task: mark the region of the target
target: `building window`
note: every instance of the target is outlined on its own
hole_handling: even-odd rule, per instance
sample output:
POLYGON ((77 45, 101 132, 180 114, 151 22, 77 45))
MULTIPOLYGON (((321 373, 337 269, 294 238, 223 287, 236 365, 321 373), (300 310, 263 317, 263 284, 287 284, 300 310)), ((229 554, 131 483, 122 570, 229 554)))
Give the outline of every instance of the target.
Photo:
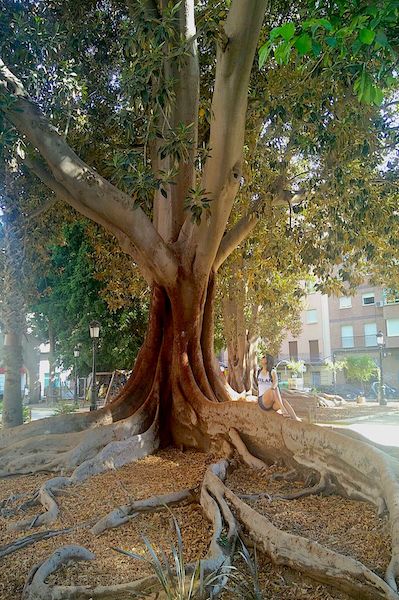
POLYGON ((354 346, 353 326, 349 325, 344 325, 346 326, 341 326, 341 340, 342 348, 353 348, 354 346))
POLYGON ((377 338, 376 340, 377 332, 377 327, 376 323, 366 323, 368 324, 364 324, 364 329, 365 345, 366 347, 375 346, 377 345, 377 338))
POLYGON ((339 298, 339 307, 340 309, 351 308, 352 306, 352 298, 350 297, 345 296, 339 298))
POLYGON ((386 320, 387 330, 387 335, 388 337, 399 336, 399 318, 396 318, 392 319, 388 319, 386 320))
POLYGON ((319 346, 319 341, 317 340, 310 340, 309 342, 310 358, 311 362, 316 361, 320 359, 319 346))
POLYGON ((374 305, 375 303, 375 296, 374 292, 367 292, 369 293, 362 294, 362 302, 363 306, 374 305))
POLYGON ((306 323, 309 324, 314 324, 318 322, 317 314, 317 310, 315 309, 311 309, 306 311, 306 323))
POLYGON ((294 361, 298 361, 298 346, 297 341, 290 341, 289 344, 289 354, 290 360, 294 361))

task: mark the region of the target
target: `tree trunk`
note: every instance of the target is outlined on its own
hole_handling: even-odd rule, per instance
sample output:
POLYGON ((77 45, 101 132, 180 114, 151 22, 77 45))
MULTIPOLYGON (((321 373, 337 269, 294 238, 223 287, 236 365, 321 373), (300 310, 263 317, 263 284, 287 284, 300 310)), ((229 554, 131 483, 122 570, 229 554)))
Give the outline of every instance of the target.
POLYGON ((228 357, 228 383, 234 390, 240 393, 246 391, 245 378, 245 368, 244 364, 246 351, 247 337, 246 325, 244 315, 245 293, 243 285, 238 285, 236 281, 229 283, 226 294, 222 299, 224 331, 227 343, 228 357))
POLYGON ((23 424, 21 385, 21 369, 23 365, 22 352, 22 338, 25 322, 25 314, 24 299, 21 292, 23 284, 23 249, 22 232, 19 212, 15 207, 14 199, 6 195, 3 199, 4 255, 3 296, 1 306, 1 316, 4 327, 4 350, 5 380, 3 406, 3 427, 8 428, 23 424))
POLYGON ((253 391, 254 383, 254 375, 258 362, 257 355, 257 351, 258 347, 259 337, 251 334, 251 331, 248 331, 247 334, 245 354, 244 365, 244 383, 246 391, 253 391))
POLYGON ((47 393, 47 402, 53 403, 57 398, 58 393, 57 393, 55 377, 55 335, 54 330, 50 322, 48 327, 49 343, 49 381, 47 393))
POLYGON ((23 365, 22 354, 22 336, 17 334, 10 333, 6 333, 4 339, 4 353, 5 375, 3 405, 3 410, 2 423, 5 428, 13 427, 23 424, 23 419, 21 385, 21 369, 23 365))

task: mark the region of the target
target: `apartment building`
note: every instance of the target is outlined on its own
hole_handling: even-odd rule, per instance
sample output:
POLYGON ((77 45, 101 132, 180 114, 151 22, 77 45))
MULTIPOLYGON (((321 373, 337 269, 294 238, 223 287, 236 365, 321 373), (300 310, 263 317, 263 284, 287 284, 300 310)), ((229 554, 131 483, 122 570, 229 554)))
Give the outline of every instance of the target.
MULTIPOLYGON (((351 355, 370 355, 379 365, 379 349, 377 345, 377 332, 382 331, 384 338, 383 363, 385 383, 397 387, 399 383, 399 294, 364 282, 357 290, 354 296, 329 297, 318 292, 308 292, 302 316, 302 333, 296 338, 288 335, 281 347, 278 359, 280 375, 284 378, 284 365, 291 360, 302 360, 305 364, 304 383, 305 387, 317 387, 321 385, 333 385, 333 374, 326 366, 326 360, 337 361, 351 355)), ((345 372, 337 372, 337 383, 345 383, 345 372)))
MULTIPOLYGON (((328 301, 329 307, 331 342, 332 350, 337 360, 349 355, 370 355, 379 365, 379 349, 377 345, 377 332, 382 331, 384 338, 383 363, 385 382, 396 387, 399 382, 399 296, 383 288, 370 285, 366 283, 358 287, 356 295, 349 297, 329 297, 328 301)), ((344 373, 338 373, 338 382, 344 382, 344 373)))
POLYGON ((310 289, 307 295, 301 317, 302 325, 302 330, 299 336, 294 338, 290 333, 282 344, 277 361, 279 365, 280 376, 285 380, 286 374, 286 362, 299 360, 305 362, 304 385, 308 387, 314 387, 331 384, 331 374, 325 366, 325 359, 332 359, 330 334, 329 307, 328 296, 310 289))

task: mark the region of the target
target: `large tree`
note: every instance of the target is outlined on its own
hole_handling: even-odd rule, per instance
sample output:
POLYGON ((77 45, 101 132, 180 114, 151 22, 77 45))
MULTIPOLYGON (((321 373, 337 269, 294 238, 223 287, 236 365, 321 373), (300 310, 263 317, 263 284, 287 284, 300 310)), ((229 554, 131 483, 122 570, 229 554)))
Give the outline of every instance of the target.
POLYGON ((0 276, 2 291, 2 296, 0 304, 0 319, 4 335, 3 356, 3 363, 5 370, 5 375, 2 418, 2 425, 6 428, 14 427, 23 424, 21 380, 21 372, 23 365, 23 355, 22 342, 26 327, 25 299, 23 294, 24 278, 24 250, 22 221, 18 205, 12 196, 15 191, 12 185, 12 179, 10 175, 8 188, 0 199, 1 221, 1 238, 2 256, 0 276))
MULTIPOLYGON (((176 3, 147 1, 90 4, 89 9, 73 3, 50 3, 49 14, 71 24, 52 57, 57 33, 39 38, 49 45, 32 64, 29 60, 32 44, 19 45, 17 53, 4 44, 9 64, 0 63, 1 112, 18 133, 16 141, 21 159, 59 199, 112 233, 128 256, 135 262, 153 291, 147 334, 132 375, 124 390, 110 405, 99 411, 38 422, 1 435, 3 474, 49 469, 75 469, 71 478, 57 479, 56 488, 133 460, 155 450, 160 443, 172 440, 175 444, 230 454, 234 446, 250 466, 263 466, 263 462, 248 452, 247 446, 264 461, 279 459, 303 471, 320 473, 320 487, 338 489, 342 494, 371 501, 391 514, 392 558, 384 581, 355 561, 301 544, 288 557, 280 543, 274 553, 291 565, 298 565, 323 581, 341 577, 343 588, 366 597, 397 598, 395 579, 399 570, 398 460, 363 440, 271 415, 262 419, 254 404, 233 402, 216 366, 213 351, 213 311, 216 270, 258 222, 258 212, 251 207, 231 228, 228 222, 242 181, 247 102, 252 70, 260 78, 254 59, 267 5, 266 0, 234 0, 224 3, 184 1, 176 3), (44 113, 52 110, 60 81, 69 83, 61 92, 71 99, 50 121, 44 113), (104 149, 109 138, 117 150, 111 162, 96 154, 97 144, 104 149), (86 84, 76 89, 70 84, 79 69, 85 69, 86 84), (82 59, 73 61, 66 39, 82 59), (130 150, 118 140, 124 133, 129 140, 130 150), (93 29, 78 25, 92 19, 93 29), (86 131, 86 144, 76 131, 86 131), (22 54, 27 71, 20 68, 22 54), (85 101, 85 111, 75 104, 85 101), (70 79, 62 77, 70 69, 70 79)), ((342 58, 332 63, 327 49, 325 63, 317 57, 302 65, 301 79, 322 73, 325 86, 332 80, 320 128, 325 128, 334 151, 320 169, 337 169, 341 158, 332 133, 336 121, 363 109, 351 92, 353 83, 364 90, 375 72, 386 85, 393 68, 390 25, 398 10, 385 2, 377 26, 367 4, 357 3, 347 10, 323 4, 321 28, 328 30, 327 48, 342 58), (375 27, 382 29, 384 44, 372 48, 375 27), (360 46, 350 50, 353 39, 359 36, 360 46)), ((293 46, 302 57, 313 40, 307 32, 294 36, 296 25, 291 23, 273 34, 273 42, 282 37, 274 58, 288 57, 293 46)), ((321 212, 320 239, 331 245, 329 211, 338 210, 321 183, 314 210, 321 212)), ((212 473, 206 505, 218 504, 232 532, 234 517, 223 499, 225 492, 212 473)), ((288 8, 283 5, 268 15, 263 36, 267 36, 274 25, 280 25, 288 8)), ((295 6, 293 18, 320 8, 312 3, 295 6)), ((371 139, 377 109, 366 107, 371 139)), ((320 23, 298 25, 317 35, 320 23)), ((39 29, 48 15, 46 11, 33 24, 39 29)), ((352 211, 366 203, 356 194, 352 211)), ((314 48, 323 58, 324 39, 314 48)), ((376 101, 379 92, 372 91, 366 99, 376 101)), ((44 5, 32 3, 32 11, 41 11, 44 5)))

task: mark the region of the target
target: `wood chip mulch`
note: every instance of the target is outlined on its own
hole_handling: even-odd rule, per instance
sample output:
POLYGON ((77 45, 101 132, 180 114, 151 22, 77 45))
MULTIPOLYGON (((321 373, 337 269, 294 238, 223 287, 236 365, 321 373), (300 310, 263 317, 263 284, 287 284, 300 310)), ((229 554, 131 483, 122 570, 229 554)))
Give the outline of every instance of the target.
MULTIPOLYGON (((113 546, 144 554, 145 546, 141 536, 146 535, 155 548, 162 548, 167 552, 174 530, 170 513, 164 511, 140 515, 121 527, 107 532, 95 539, 86 528, 80 528, 69 534, 38 542, 0 560, 0 600, 19 600, 27 574, 32 566, 47 557, 60 545, 79 544, 93 551, 97 557, 95 561, 68 566, 50 577, 49 583, 110 585, 127 582, 150 573, 145 564, 113 551, 113 546)), ((200 485, 207 466, 217 458, 192 451, 182 453, 174 449, 168 449, 117 470, 93 477, 81 485, 69 488, 66 494, 58 498, 61 510, 59 520, 50 528, 55 529, 65 528, 84 522, 93 523, 112 509, 133 499, 140 499, 200 485)), ((390 541, 385 521, 377 518, 373 506, 332 496, 327 498, 313 497, 290 501, 260 499, 249 503, 272 521, 276 526, 318 541, 335 550, 358 559, 381 575, 389 560, 390 541)), ((346 596, 326 586, 317 584, 286 568, 274 567, 266 557, 258 553, 259 573, 265 600, 346 600, 346 596)), ((173 507, 173 513, 178 522, 182 532, 186 561, 190 562, 205 556, 213 530, 197 504, 173 507)), ((234 492, 247 494, 265 491, 271 494, 293 491, 304 485, 299 482, 271 481, 269 477, 273 468, 265 475, 241 466, 229 476, 228 485, 234 492)), ((52 475, 39 474, 0 480, 0 501, 14 494, 32 493, 52 475)), ((10 519, 0 518, 0 546, 28 534, 28 532, 9 533, 5 530, 10 519)), ((18 517, 34 516, 38 509, 33 508, 18 517)), ((222 598, 228 600, 232 597, 227 591, 222 598)), ((243 571, 243 566, 237 558, 237 568, 243 571)), ((29 497, 25 496, 18 501, 23 502, 29 497)))

